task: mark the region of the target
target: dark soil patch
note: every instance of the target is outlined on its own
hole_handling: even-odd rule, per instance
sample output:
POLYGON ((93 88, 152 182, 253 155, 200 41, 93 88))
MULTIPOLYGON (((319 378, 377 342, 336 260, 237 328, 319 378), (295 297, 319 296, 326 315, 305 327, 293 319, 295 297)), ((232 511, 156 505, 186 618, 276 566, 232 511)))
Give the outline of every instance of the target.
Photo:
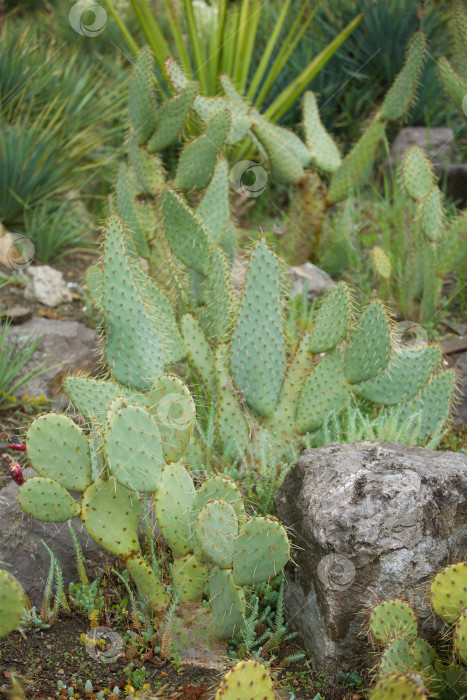
MULTIPOLYGON (((19 680, 27 698, 44 700, 70 697, 64 688, 59 694, 57 684, 59 680, 67 688, 71 685, 75 690, 75 699, 92 698, 96 695, 86 695, 84 687, 87 680, 91 680, 94 694, 107 689, 106 696, 117 685, 120 690, 120 697, 126 697, 125 687, 128 683, 128 677, 125 671, 132 655, 128 648, 124 648, 121 656, 111 663, 104 663, 89 654, 84 644, 84 637, 89 631, 89 623, 80 615, 63 616, 48 630, 28 633, 25 640, 17 631, 0 641, 0 697, 6 697, 14 676, 19 680)), ((146 680, 151 689, 146 697, 157 696, 158 700, 212 700, 223 675, 217 671, 176 664, 149 652, 138 657, 131 658, 135 669, 145 666, 146 680)), ((320 692, 326 700, 359 700, 360 694, 345 687, 343 679, 331 678, 322 673, 311 670, 308 663, 299 662, 288 668, 277 666, 271 669, 275 679, 279 699, 287 700, 293 692, 296 700, 308 700, 320 692)), ((295 642, 281 649, 280 658, 302 651, 295 642)))

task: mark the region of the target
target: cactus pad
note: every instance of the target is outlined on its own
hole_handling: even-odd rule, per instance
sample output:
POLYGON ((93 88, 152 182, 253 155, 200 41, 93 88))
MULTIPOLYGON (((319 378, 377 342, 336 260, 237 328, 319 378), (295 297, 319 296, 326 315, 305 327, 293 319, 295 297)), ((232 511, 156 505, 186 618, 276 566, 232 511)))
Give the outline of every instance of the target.
POLYGON ((254 697, 258 700, 274 700, 275 696, 272 679, 267 668, 258 661, 251 659, 246 661, 241 661, 225 675, 215 696, 215 700, 253 700, 254 697))
POLYGON ((198 91, 198 87, 196 83, 188 83, 181 93, 164 104, 158 111, 154 132, 146 145, 149 153, 153 153, 161 150, 170 145, 178 136, 184 127, 185 121, 194 99, 198 91))
POLYGON ((281 314, 281 302, 279 288, 279 263, 277 258, 268 248, 263 239, 256 245, 250 260, 241 303, 232 336, 230 365, 232 376, 237 387, 241 391, 248 405, 264 417, 271 415, 275 408, 285 373, 285 345, 281 314))
POLYGON ((179 459, 189 442, 196 421, 196 408, 192 397, 186 385, 177 377, 173 375, 161 375, 153 385, 147 397, 149 410, 158 425, 163 445, 163 451, 166 461, 175 461, 179 459))
POLYGON ((337 146, 322 124, 319 113, 316 97, 313 92, 309 91, 305 93, 303 101, 303 124, 306 143, 311 156, 312 163, 325 172, 332 173, 341 165, 341 158, 339 150, 337 146))
POLYGON ((454 637, 454 652, 458 657, 462 663, 467 664, 467 606, 460 614, 455 625, 453 637, 454 637))
POLYGON ((381 657, 377 672, 381 675, 385 675, 393 673, 404 673, 413 668, 413 659, 410 652, 411 647, 408 641, 403 637, 392 642, 384 651, 381 657))
POLYGON ((144 559, 138 555, 132 555, 126 561, 126 566, 130 574, 137 586, 139 593, 146 599, 153 610, 160 613, 169 604, 169 597, 165 591, 158 577, 144 559))
POLYGON ((196 601, 201 599, 207 584, 209 571, 206 564, 202 563, 191 553, 179 558, 175 557, 172 569, 172 576, 174 588, 178 590, 183 587, 181 598, 182 601, 196 601))
POLYGON ((130 80, 129 89, 129 107, 131 124, 139 144, 143 144, 149 138, 155 127, 156 121, 156 113, 154 93, 153 87, 152 56, 150 48, 147 45, 140 53, 138 57, 130 80))
POLYGON ((350 326, 351 316, 351 303, 349 289, 344 283, 338 283, 336 287, 325 296, 320 306, 314 322, 313 331, 310 343, 310 351, 314 353, 326 352, 335 348, 338 343, 345 338, 350 326))
POLYGON ((242 589, 235 585, 230 569, 221 569, 214 566, 209 581, 209 590, 213 619, 212 629, 215 635, 222 639, 229 639, 239 632, 244 623, 245 605, 245 599, 242 589))
POLYGON ((341 352, 337 350, 334 354, 325 356, 314 368, 304 383, 298 402, 295 420, 297 430, 302 434, 306 432, 316 430, 321 426, 329 412, 337 406, 342 405, 350 395, 350 386, 344 377, 344 366, 341 352))
POLYGON ((131 490, 144 493, 156 491, 159 487, 161 478, 161 472, 164 462, 161 440, 158 427, 156 423, 148 412, 137 406, 128 406, 118 409, 109 422, 107 435, 104 446, 110 471, 121 485, 131 490))
POLYGON ((458 617, 461 612, 467 605, 467 563, 466 561, 454 564, 443 569, 435 576, 431 584, 430 591, 430 598, 432 607, 435 613, 441 617, 445 622, 450 623, 454 622, 458 617))
POLYGON ((60 483, 46 477, 33 477, 25 481, 18 491, 18 502, 23 511, 37 519, 47 522, 63 522, 79 515, 80 513, 80 506, 60 483))
POLYGON ((417 635, 417 622, 412 610, 407 603, 401 600, 396 599, 394 600, 386 601, 378 605, 371 611, 370 618, 370 631, 373 639, 378 643, 386 645, 396 638, 401 637, 409 641, 413 641, 417 635))
POLYGON ((438 365, 441 357, 441 349, 437 346, 426 346, 419 348, 408 348, 395 351, 385 369, 373 378, 354 386, 356 393, 370 401, 391 405, 398 404, 412 399, 418 392, 424 388, 431 375, 438 365))
POLYGON ((372 301, 365 310, 351 333, 345 352, 345 375, 348 382, 352 384, 372 378, 388 364, 391 348, 390 325, 384 306, 378 301, 372 301))
POLYGON ((27 446, 28 456, 34 469, 42 476, 48 477, 60 483, 64 488, 76 491, 83 491, 91 482, 91 462, 89 444, 87 439, 82 430, 69 418, 63 415, 51 413, 37 418, 29 428, 27 439, 27 446))
POLYGON ((207 503, 200 512, 196 521, 195 534, 201 550, 208 559, 222 569, 231 566, 234 552, 234 541, 238 533, 238 521, 233 507, 225 501, 215 500, 207 503))
POLYGON ((430 162, 420 147, 416 146, 412 146, 405 153, 401 166, 401 177, 402 183, 409 196, 416 200, 420 200, 427 196, 435 183, 432 167, 430 162))
POLYGON ((427 700, 428 695, 421 677, 413 673, 405 674, 392 674, 383 676, 372 689, 369 694, 369 700, 427 700))
POLYGON ((165 538, 175 557, 181 557, 189 552, 190 546, 189 542, 191 534, 190 519, 191 509, 195 494, 195 490, 192 478, 181 463, 170 463, 163 469, 160 487, 154 497, 154 506, 158 524, 165 538))
POLYGON ((187 206, 179 195, 169 189, 163 189, 161 196, 161 207, 165 232, 171 250, 178 259, 190 268, 202 274, 207 274, 211 255, 211 244, 207 233, 200 221, 187 206))
POLYGON ((84 492, 82 503, 81 518, 86 529, 93 539, 110 552, 118 556, 125 558, 140 550, 137 532, 140 523, 141 511, 141 503, 138 495, 130 492, 113 479, 106 480, 99 478, 84 492))
POLYGON ((392 86, 386 95, 381 108, 381 119, 392 121, 403 119, 407 114, 413 101, 417 85, 418 84, 426 50, 426 38, 422 32, 416 32, 412 37, 408 45, 406 57, 403 68, 396 78, 392 86))
POLYGON ((6 636, 16 628, 20 621, 24 610, 23 595, 23 590, 16 578, 4 570, 0 570, 0 638, 6 636))
POLYGON ((288 560, 290 552, 290 546, 286 532, 282 525, 274 518, 255 517, 245 523, 241 528, 235 543, 233 562, 233 580, 238 585, 250 585, 263 582, 280 573, 288 560))

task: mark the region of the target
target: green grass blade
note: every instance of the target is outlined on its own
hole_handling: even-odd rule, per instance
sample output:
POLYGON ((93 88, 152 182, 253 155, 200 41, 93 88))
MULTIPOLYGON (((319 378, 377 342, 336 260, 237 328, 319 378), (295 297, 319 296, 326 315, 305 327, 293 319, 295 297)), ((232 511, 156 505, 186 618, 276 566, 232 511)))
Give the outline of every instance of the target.
POLYGON ((184 0, 184 5, 190 40, 193 52, 194 68, 194 77, 199 80, 202 93, 207 94, 208 78, 208 70, 207 66, 208 62, 206 55, 205 47, 201 39, 199 34, 193 7, 192 0, 184 0))
POLYGON ((105 0, 105 1, 110 13, 115 20, 119 28, 122 35, 130 50, 136 55, 138 54, 140 49, 132 37, 127 28, 121 16, 116 9, 115 9, 111 0, 105 0))
POLYGON ((183 38, 183 32, 179 20, 175 5, 171 0, 163 0, 167 18, 169 23, 172 34, 177 50, 179 59, 185 71, 189 77, 192 77, 192 68, 188 51, 183 38))
POLYGON ((148 43, 151 47, 156 62, 159 69, 164 76, 166 75, 165 68, 165 59, 169 56, 171 56, 171 52, 166 40, 150 8, 145 0, 131 0, 132 7, 139 22, 148 43))
POLYGON ((319 53, 294 81, 286 88, 282 92, 263 114, 265 118, 271 120, 276 121, 288 111, 298 97, 304 92, 311 81, 320 71, 364 18, 366 13, 362 12, 357 15, 333 40, 324 50, 319 53))
POLYGON ((251 82, 247 95, 247 100, 252 101, 259 87, 267 69, 271 57, 275 47, 277 45, 278 39, 286 18, 288 10, 292 0, 286 0, 277 19, 275 26, 267 44, 259 65, 251 82))

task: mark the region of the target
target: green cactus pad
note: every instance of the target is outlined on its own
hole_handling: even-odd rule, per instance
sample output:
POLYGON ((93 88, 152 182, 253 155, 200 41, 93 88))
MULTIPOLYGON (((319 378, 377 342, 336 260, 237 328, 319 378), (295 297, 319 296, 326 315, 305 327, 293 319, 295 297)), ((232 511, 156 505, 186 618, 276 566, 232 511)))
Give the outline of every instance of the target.
POLYGON ((4 570, 0 570, 0 638, 6 636, 16 628, 20 621, 24 611, 23 590, 21 586, 14 576, 4 570))
POLYGON ((129 107, 131 124, 139 144, 145 143, 152 133, 156 124, 156 115, 155 100, 153 86, 153 65, 152 56, 150 48, 146 46, 141 51, 138 57, 131 77, 129 87, 129 107))
POLYGON ((168 57, 165 62, 165 68, 169 79, 172 85, 177 92, 179 92, 186 88, 190 81, 183 69, 177 61, 171 57, 168 57))
POLYGON ((390 280, 392 270, 391 265, 391 261, 384 249, 379 246, 374 246, 371 251, 371 256, 373 264, 377 274, 382 278, 386 280, 390 280))
POLYGON ((194 525, 201 510, 210 500, 220 500, 229 503, 233 508, 237 517, 238 522, 241 526, 245 522, 246 518, 245 510, 241 494, 234 480, 229 477, 218 474, 203 483, 196 493, 193 503, 191 518, 194 525))
POLYGON ((406 639, 402 638, 394 641, 385 649, 381 657, 378 669, 379 676, 394 673, 403 673, 414 668, 413 663, 413 659, 410 652, 411 647, 409 643, 406 639))
POLYGON ((453 646, 454 652, 463 663, 467 665, 467 606, 460 614, 455 625, 453 636, 454 640, 453 646))
POLYGON ((201 201, 197 208, 196 213, 206 230, 212 243, 217 244, 221 241, 222 235, 230 221, 229 194, 229 176, 228 163, 223 157, 217 161, 211 181, 204 193, 201 201))
POLYGON ((128 242, 132 248, 135 248, 138 255, 147 258, 150 251, 147 238, 151 237, 155 224, 155 219, 148 231, 143 223, 141 216, 141 212, 143 205, 137 201, 136 194, 130 174, 127 168, 123 165, 121 165, 117 182, 116 191, 118 213, 122 220, 127 230, 131 232, 128 242))
POLYGON ((419 348, 408 348, 394 351, 386 368, 373 378, 354 386, 355 391, 362 397, 374 402, 390 405, 398 404, 412 399, 418 392, 424 388, 431 375, 438 365, 441 357, 441 349, 436 346, 427 346, 419 348))
POLYGON ((60 483, 49 478, 43 477, 33 477, 25 481, 19 489, 18 494, 18 502, 23 511, 35 518, 47 522, 63 522, 79 515, 80 511, 80 506, 60 483))
POLYGON ((441 57, 438 61, 438 69, 441 80, 448 95, 455 105, 462 117, 465 117, 465 113, 463 108, 465 96, 467 93, 467 80, 453 69, 452 65, 450 63, 445 57, 441 57))
POLYGON ((227 366, 227 357, 229 349, 226 345, 219 345, 216 351, 215 362, 218 397, 216 408, 216 432, 224 448, 228 445, 236 448, 236 452, 241 453, 246 451, 250 442, 249 433, 249 428, 244 412, 241 407, 235 390, 232 385, 227 366))
POLYGON ((253 700, 254 697, 260 700, 274 700, 275 696, 272 679, 267 668, 258 661, 251 659, 245 661, 241 661, 225 675, 215 696, 215 700, 253 700))
POLYGON ((174 184, 175 188, 185 191, 202 189, 207 186, 213 176, 218 154, 226 139, 231 126, 231 118, 227 109, 216 113, 208 123, 206 133, 189 143, 182 152, 179 158, 174 184))
POLYGON ((190 523, 191 517, 191 510, 195 495, 195 489, 192 478, 184 466, 180 463, 170 463, 163 469, 161 483, 158 491, 154 496, 154 506, 158 524, 162 533, 175 557, 182 557, 189 552, 190 548, 191 527, 190 523))
POLYGON ((325 356, 314 368, 306 380, 303 387, 298 401, 295 419, 296 427, 300 434, 316 430, 321 426, 329 412, 337 406, 342 406, 351 394, 351 388, 345 378, 343 358, 339 350, 331 355, 325 356))
POLYGON ((81 518, 86 529, 93 539, 110 552, 125 559, 132 554, 139 552, 140 548, 137 534, 141 515, 141 502, 139 497, 135 492, 130 492, 113 479, 106 480, 99 478, 84 492, 82 503, 81 518))
POLYGON ((232 335, 230 365, 232 376, 236 386, 242 393, 248 405, 264 417, 271 415, 277 403, 285 372, 285 345, 281 313, 279 261, 262 239, 255 247, 250 260, 240 307, 232 335))
POLYGON ((449 566, 441 570, 434 578, 430 587, 430 598, 433 611, 442 618, 445 622, 450 623, 454 622, 458 617, 460 613, 467 605, 467 562, 463 561, 449 566))
POLYGON ((132 578, 136 584, 139 592, 148 602, 152 609, 157 612, 162 612, 171 601, 158 577, 144 559, 138 555, 132 555, 126 561, 126 566, 132 578))
POLYGON ((200 221, 177 194, 169 189, 163 189, 161 197, 161 207, 165 232, 170 247, 174 255, 182 262, 190 268, 202 274, 208 274, 211 252, 211 244, 207 233, 200 221))
POLYGON ((235 585, 232 575, 229 569, 220 569, 218 566, 213 568, 209 581, 209 592, 213 618, 212 625, 212 629, 215 636, 221 639, 229 639, 239 632, 244 623, 244 616, 246 608, 245 599, 242 589, 235 585))
POLYGON ((165 362, 164 344, 159 330, 148 315, 147 309, 140 296, 138 288, 132 275, 133 265, 125 251, 126 238, 121 221, 116 217, 110 217, 106 224, 103 249, 104 271, 103 302, 107 333, 105 353, 108 364, 116 379, 137 389, 150 388, 154 378, 162 374, 165 362))
POLYGON ((422 230, 427 239, 431 242, 440 242, 444 236, 445 220, 445 214, 443 206, 443 198, 442 191, 435 185, 419 204, 418 209, 418 219, 422 230))
POLYGON ((235 543, 233 562, 233 580, 238 585, 250 585, 263 582, 280 573, 288 560, 290 552, 290 546, 286 532, 282 525, 274 518, 255 517, 245 523, 241 528, 235 543))
POLYGON ((416 638, 410 646, 411 666, 413 669, 423 671, 427 670, 430 671, 433 664, 437 658, 437 654, 431 645, 425 639, 416 638))
POLYGON ((429 160, 419 146, 414 145, 406 151, 401 166, 401 177, 402 183, 409 196, 416 200, 420 200, 427 196, 435 184, 435 181, 431 164, 429 160))
POLYGON ((86 288, 92 303, 96 310, 100 312, 102 311, 102 276, 103 274, 101 262, 91 265, 86 269, 85 278, 86 288))
POLYGON ((267 154, 271 170, 272 177, 279 182, 286 184, 297 184, 305 175, 299 156, 296 151, 290 148, 290 144, 283 139, 283 129, 272 125, 260 118, 255 120, 254 126, 252 128, 256 137, 262 145, 267 154))
POLYGON ((429 381, 428 385, 418 394, 412 400, 401 405, 401 412, 400 416, 401 420, 406 420, 412 415, 418 412, 421 412, 420 439, 426 439, 440 431, 449 416, 450 406, 455 385, 456 377, 454 370, 450 369, 441 372, 429 381))
POLYGON ((287 442, 291 439, 295 432, 295 413, 298 397, 308 374, 312 360, 310 350, 311 334, 309 333, 302 337, 293 359, 289 364, 287 371, 281 390, 276 409, 271 417, 265 421, 265 425, 272 433, 277 438, 284 438, 287 442))
POLYGON ((179 558, 175 557, 172 568, 172 578, 174 588, 178 590, 183 587, 181 598, 182 601, 196 601, 201 600, 207 584, 209 576, 209 570, 207 565, 198 561, 198 559, 191 553, 179 558))
POLYGON ((387 366, 392 348, 391 341, 391 329, 387 315, 382 302, 374 301, 369 304, 351 333, 345 352, 345 360, 344 365, 346 378, 349 383, 353 384, 372 378, 387 366))
POLYGON ((156 327, 160 333, 167 365, 168 364, 176 363, 186 358, 186 351, 177 323, 173 309, 167 298, 147 275, 143 271, 139 265, 133 263, 132 268, 132 276, 138 291, 138 293, 147 311, 147 315, 152 319, 156 327))
POLYGON ((215 393, 214 355, 204 333, 199 321, 194 315, 188 313, 181 317, 181 328, 183 337, 185 344, 189 351, 189 359, 198 376, 205 387, 211 394, 215 393))
POLYGON ((381 121, 376 117, 347 156, 343 160, 341 165, 335 170, 332 176, 327 196, 327 199, 330 204, 334 204, 346 198, 353 188, 365 181, 372 169, 376 152, 379 145, 384 138, 385 132, 384 122, 381 121))
POLYGON ((369 624, 371 635, 374 641, 381 644, 386 645, 397 638, 403 638, 411 642, 417 637, 417 622, 414 613, 406 602, 396 599, 383 602, 384 603, 378 605, 371 611, 369 624))
POLYGON ((51 413, 37 418, 30 426, 27 437, 27 448, 28 456, 33 467, 41 476, 45 476, 58 482, 65 488, 75 491, 83 491, 91 482, 91 463, 89 443, 83 431, 69 418, 63 415, 51 413))
POLYGON ((189 111, 193 103, 194 98, 198 91, 198 85, 195 83, 188 83, 181 93, 167 102, 158 110, 154 133, 149 140, 147 144, 147 149, 150 154, 164 149, 177 139, 184 126, 189 111))
POLYGON ((162 159, 158 156, 150 153, 143 147, 138 145, 136 137, 132 135, 129 140, 129 158, 130 164, 134 171, 138 181, 143 191, 153 196, 165 185, 165 173, 162 159))
POLYGON ((405 118, 414 100, 417 86, 419 81, 424 59, 426 48, 426 38, 422 32, 416 32, 410 40, 407 50, 404 66, 396 78, 392 86, 386 95, 381 108, 381 119, 390 121, 401 120, 405 118))
POLYGON ((116 397, 120 396, 128 400, 138 395, 117 382, 98 380, 87 377, 69 376, 64 380, 64 389, 74 408, 78 410, 88 421, 92 421, 95 417, 99 423, 105 422, 108 406, 116 397))
POLYGON ((196 419, 196 408, 192 397, 186 385, 177 377, 173 375, 163 375, 156 380, 147 396, 148 409, 159 426, 165 460, 171 462, 177 461, 183 453, 189 443, 196 419))
POLYGON ((310 342, 310 351, 314 353, 326 352, 335 348, 338 343, 345 338, 350 327, 351 315, 351 302, 349 288, 345 283, 338 283, 336 287, 325 296, 320 306, 314 322, 313 331, 310 342))
POLYGON ((392 674, 383 676, 368 694, 369 700, 427 700, 428 695, 421 677, 413 673, 406 674, 392 674))
POLYGON ((119 409, 109 422, 108 431, 104 446, 110 472, 114 475, 119 483, 129 489, 143 493, 155 492, 159 487, 161 479, 161 471, 165 461, 163 455, 161 437, 156 423, 148 412, 138 406, 127 406, 119 409))
POLYGON ((226 341, 231 328, 232 316, 232 305, 229 267, 225 256, 222 250, 217 247, 213 251, 211 268, 203 289, 203 294, 205 301, 205 306, 200 315, 200 320, 207 337, 216 345, 226 341))
POLYGON ((200 512, 196 521, 195 532, 198 544, 204 555, 213 563, 223 569, 231 566, 234 552, 234 540, 238 533, 238 521, 233 507, 225 501, 215 500, 207 503, 200 512))
POLYGON ((303 125, 305 134, 305 138, 309 153, 311 154, 311 162, 320 169, 328 173, 332 173, 341 165, 341 158, 339 150, 337 146, 322 124, 319 113, 316 97, 313 92, 308 91, 304 94, 303 105, 303 125))

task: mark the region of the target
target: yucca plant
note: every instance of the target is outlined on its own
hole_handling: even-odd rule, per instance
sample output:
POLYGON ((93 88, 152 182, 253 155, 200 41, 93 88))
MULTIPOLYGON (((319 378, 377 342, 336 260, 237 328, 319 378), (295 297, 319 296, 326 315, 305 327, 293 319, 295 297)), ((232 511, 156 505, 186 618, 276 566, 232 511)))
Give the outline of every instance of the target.
MULTIPOLYGON (((311 7, 308 0, 300 0, 295 9, 291 0, 284 1, 258 65, 254 62, 254 49, 259 27, 264 13, 262 0, 244 0, 229 6, 228 0, 219 0, 211 5, 204 3, 210 15, 208 19, 199 12, 199 4, 192 0, 183 0, 183 13, 179 13, 177 5, 169 0, 162 1, 169 24, 167 33, 158 16, 153 13, 147 0, 131 0, 131 5, 147 40, 153 51, 159 73, 161 94, 168 97, 172 91, 166 72, 165 63, 168 56, 177 57, 188 77, 199 80, 201 95, 214 96, 220 93, 219 75, 227 73, 243 96, 257 109, 262 107, 269 92, 311 23, 321 2, 311 7)), ((360 12, 289 82, 265 112, 265 118, 276 123, 293 105, 314 78, 363 19, 365 12, 360 12)), ((118 23, 131 50, 137 53, 139 49, 126 27, 113 0, 104 0, 112 15, 118 23)))

